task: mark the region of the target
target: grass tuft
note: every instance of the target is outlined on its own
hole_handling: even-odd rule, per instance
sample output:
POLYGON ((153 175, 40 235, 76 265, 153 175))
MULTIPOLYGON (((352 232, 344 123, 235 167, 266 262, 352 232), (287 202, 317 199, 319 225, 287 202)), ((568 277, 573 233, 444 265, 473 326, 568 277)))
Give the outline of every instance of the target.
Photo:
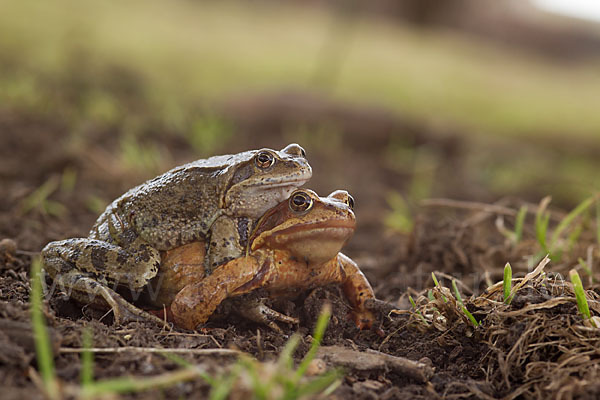
POLYGON ((461 307, 462 310, 468 318, 473 325, 473 326, 478 327, 480 324, 464 305, 462 298, 456 284, 456 280, 454 278, 452 281, 452 287, 456 297, 457 301, 461 307))
POLYGON ((316 324, 311 345, 307 354, 295 370, 293 355, 299 344, 301 339, 298 334, 293 334, 284 347, 275 365, 263 364, 246 355, 242 355, 234 368, 226 374, 212 380, 211 399, 226 399, 240 382, 246 382, 247 388, 254 399, 268 399, 273 398, 273 394, 277 392, 277 398, 286 399, 295 399, 313 396, 319 393, 332 392, 340 382, 341 371, 334 369, 309 380, 304 380, 305 375, 319 348, 331 315, 331 308, 327 303, 320 314, 316 324))
POLYGON ((571 251, 583 231, 585 220, 579 220, 579 223, 573 226, 575 221, 595 203, 598 204, 600 196, 597 192, 580 203, 564 217, 560 221, 554 229, 550 238, 548 238, 548 231, 550 214, 547 208, 551 200, 549 196, 542 199, 536 213, 535 228, 536 238, 542 249, 534 258, 537 258, 544 254, 549 254, 551 259, 555 261, 560 261, 565 250, 571 251), (563 238, 568 231, 568 237, 563 238))

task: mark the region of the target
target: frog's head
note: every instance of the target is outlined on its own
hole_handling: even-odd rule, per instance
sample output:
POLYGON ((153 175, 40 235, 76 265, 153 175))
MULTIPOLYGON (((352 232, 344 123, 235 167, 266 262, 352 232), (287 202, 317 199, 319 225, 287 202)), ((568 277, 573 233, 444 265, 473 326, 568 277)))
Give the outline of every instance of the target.
POLYGON ((346 191, 338 190, 332 193, 327 197, 320 197, 313 191, 306 189, 298 189, 292 193, 287 201, 281 203, 265 213, 263 217, 259 220, 250 240, 252 251, 263 247, 271 249, 281 249, 290 251, 293 256, 313 264, 319 264, 332 259, 338 253, 355 231, 355 217, 353 212, 354 200, 346 191))
POLYGON ((268 149, 263 149, 250 152, 251 158, 232 166, 229 172, 229 178, 228 187, 225 194, 223 208, 229 210, 230 215, 258 218, 267 210, 289 197, 290 193, 308 181, 312 175, 312 169, 308 163, 304 149, 296 144, 291 144, 279 151, 268 149))

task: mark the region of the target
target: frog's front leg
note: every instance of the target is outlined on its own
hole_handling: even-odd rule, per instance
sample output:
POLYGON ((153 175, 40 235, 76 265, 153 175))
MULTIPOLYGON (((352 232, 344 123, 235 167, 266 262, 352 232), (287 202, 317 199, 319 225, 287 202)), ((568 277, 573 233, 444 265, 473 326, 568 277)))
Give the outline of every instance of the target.
POLYGON ((143 319, 152 321, 158 324, 165 325, 162 320, 139 309, 127 301, 115 291, 117 287, 126 287, 134 294, 140 291, 150 278, 156 275, 160 260, 160 253, 139 238, 133 239, 126 248, 99 240, 86 238, 77 238, 49 243, 42 251, 43 260, 46 271, 55 282, 78 300, 85 303, 99 305, 107 305, 113 309, 114 317, 116 323, 143 319))
POLYGON ((210 237, 207 241, 206 257, 204 261, 205 275, 210 275, 217 267, 243 255, 246 249, 251 227, 251 220, 242 217, 236 218, 226 215, 222 215, 212 224, 211 229, 210 237))
POLYGON ((353 319, 359 329, 371 328, 374 319, 373 313, 364 306, 367 299, 375 299, 375 295, 371 286, 366 278, 355 262, 344 254, 339 252, 335 260, 338 267, 342 271, 341 280, 343 290, 346 297, 354 309, 353 314, 353 319))
POLYGON ((271 260, 267 257, 261 257, 254 253, 254 255, 237 258, 221 266, 210 275, 200 281, 188 285, 179 292, 171 304, 170 308, 176 325, 190 330, 194 329, 200 324, 206 322, 221 302, 232 295, 239 295, 247 293, 261 286, 271 273, 271 260))

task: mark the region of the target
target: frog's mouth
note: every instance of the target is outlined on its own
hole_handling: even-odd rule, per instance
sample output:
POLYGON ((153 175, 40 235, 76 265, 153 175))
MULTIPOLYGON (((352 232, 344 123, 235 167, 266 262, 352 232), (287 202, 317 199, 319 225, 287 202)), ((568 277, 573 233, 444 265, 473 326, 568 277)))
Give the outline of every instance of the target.
POLYGON ((316 265, 326 262, 334 258, 353 234, 355 227, 355 222, 352 220, 335 220, 322 222, 301 224, 287 228, 273 234, 265 240, 267 247, 274 249, 280 249, 288 251, 297 258, 305 261, 309 264, 316 265))
POLYGON ((325 242, 339 242, 343 243, 351 237, 355 230, 356 225, 354 220, 329 220, 331 221, 313 222, 308 222, 303 224, 299 224, 280 230, 273 234, 269 241, 273 245, 284 245, 291 242, 300 242, 310 240, 317 240, 325 242))
POLYGON ((304 178, 293 180, 282 180, 278 182, 270 182, 266 185, 258 184, 253 185, 259 187, 264 187, 264 190, 267 191, 277 188, 287 188, 292 191, 303 185, 308 181, 310 177, 306 177, 308 178, 304 178))

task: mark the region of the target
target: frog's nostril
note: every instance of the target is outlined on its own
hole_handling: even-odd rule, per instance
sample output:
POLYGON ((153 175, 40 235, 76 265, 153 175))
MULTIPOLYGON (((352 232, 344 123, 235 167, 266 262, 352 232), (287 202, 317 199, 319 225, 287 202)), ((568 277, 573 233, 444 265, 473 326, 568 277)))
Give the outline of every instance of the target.
POLYGON ((293 143, 285 147, 282 151, 287 154, 294 156, 300 156, 304 158, 306 158, 306 153, 304 149, 300 146, 297 144, 293 143))
POLYGON ((352 196, 348 194, 347 203, 350 209, 353 210, 355 202, 353 197, 352 196))

